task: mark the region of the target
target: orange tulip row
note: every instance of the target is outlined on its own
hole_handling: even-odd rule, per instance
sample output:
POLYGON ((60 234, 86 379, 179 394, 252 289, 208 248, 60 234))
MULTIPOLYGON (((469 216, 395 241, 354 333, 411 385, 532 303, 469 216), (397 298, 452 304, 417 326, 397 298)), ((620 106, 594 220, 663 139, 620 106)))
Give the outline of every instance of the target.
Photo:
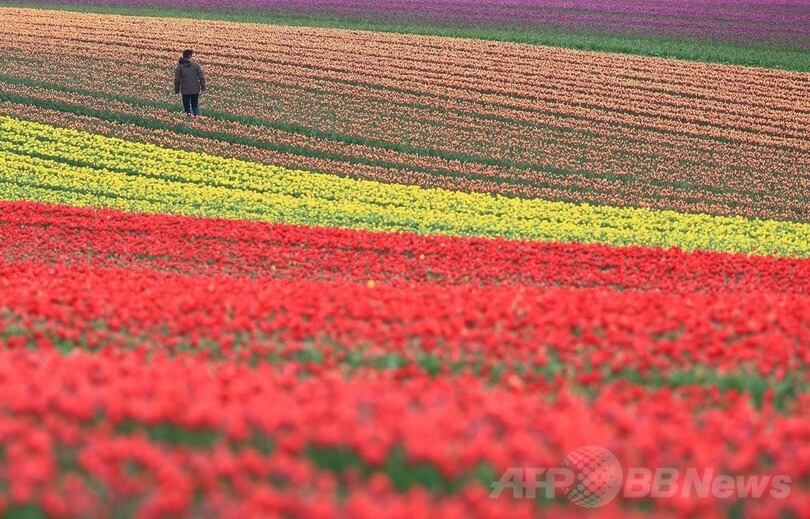
MULTIPOLYGON (((810 81, 802 74, 466 40, 305 28, 260 26, 198 21, 191 39, 160 19, 129 19, 72 13, 45 14, 20 9, 14 29, 0 28, 8 88, 28 97, 24 104, 70 103, 69 112, 100 103, 118 120, 131 112, 168 125, 173 101, 169 87, 173 54, 166 41, 197 49, 212 79, 211 93, 203 101, 214 122, 200 129, 230 135, 249 150, 238 150, 239 156, 253 160, 281 160, 282 165, 395 182, 536 197, 807 221, 810 205, 803 193, 810 192, 810 95, 810 81)), ((174 147, 188 143, 185 132, 163 128, 161 141, 174 147)), ((151 129, 130 133, 134 139, 155 141, 154 124, 138 123, 151 129)), ((117 131, 115 123, 96 121, 99 131, 117 131)), ((210 150, 224 147, 200 137, 199 144, 210 150)))
MULTIPOLYGON (((340 157, 313 156, 262 147, 259 143, 252 145, 236 144, 213 138, 191 136, 168 129, 145 129, 138 125, 10 103, 0 103, 0 114, 132 140, 292 168, 303 168, 313 171, 336 173, 364 179, 467 191, 498 193, 511 196, 556 199, 584 200, 617 206, 637 204, 659 209, 676 208, 682 211, 712 214, 739 214, 749 217, 788 218, 801 219, 808 211, 807 203, 800 200, 800 189, 788 199, 782 199, 770 194, 742 194, 732 191, 699 193, 677 185, 650 184, 645 187, 638 181, 632 184, 584 177, 546 177, 545 182, 537 177, 524 183, 505 181, 495 167, 478 177, 454 175, 452 169, 438 170, 437 160, 428 164, 430 171, 416 171, 408 162, 409 155, 390 153, 385 156, 388 163, 358 162, 363 156, 360 145, 344 149, 340 157), (397 156, 401 156, 398 162, 391 162, 397 156)), ((200 132, 221 132, 226 128, 233 135, 249 135, 270 148, 279 142, 264 135, 257 135, 261 128, 236 123, 224 124, 220 121, 202 120, 195 127, 200 132)), ((138 116, 153 118, 171 128, 179 128, 181 124, 177 117, 155 110, 142 110, 138 116)), ((134 107, 112 103, 107 108, 123 119, 134 107)), ((309 152, 329 149, 330 142, 313 139, 313 146, 305 148, 309 152)), ((69 101, 79 106, 93 99, 77 96, 69 101)), ((366 156, 373 158, 373 150, 369 150, 366 156)))

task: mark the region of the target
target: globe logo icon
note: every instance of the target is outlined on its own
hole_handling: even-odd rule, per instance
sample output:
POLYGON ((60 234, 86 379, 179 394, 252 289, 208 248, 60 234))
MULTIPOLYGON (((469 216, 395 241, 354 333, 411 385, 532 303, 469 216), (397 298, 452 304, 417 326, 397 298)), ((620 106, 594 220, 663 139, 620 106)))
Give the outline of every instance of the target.
POLYGON ((591 445, 581 447, 568 453, 563 461, 563 465, 570 469, 574 476, 574 483, 565 490, 565 495, 573 503, 588 508, 596 508, 604 505, 613 500, 621 489, 623 476, 621 464, 613 453, 605 448, 591 445))

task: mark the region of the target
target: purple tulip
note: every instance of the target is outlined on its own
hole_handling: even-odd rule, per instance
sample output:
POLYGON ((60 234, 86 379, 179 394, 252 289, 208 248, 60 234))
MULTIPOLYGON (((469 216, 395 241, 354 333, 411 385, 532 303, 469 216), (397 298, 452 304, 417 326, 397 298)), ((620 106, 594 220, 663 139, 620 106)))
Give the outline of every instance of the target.
POLYGON ((67 3, 138 7, 195 8, 218 11, 262 12, 272 15, 317 16, 370 20, 400 24, 416 24, 471 27, 529 29, 548 31, 582 31, 611 34, 691 38, 739 43, 765 43, 778 46, 810 48, 810 0, 478 0, 74 0, 67 3))

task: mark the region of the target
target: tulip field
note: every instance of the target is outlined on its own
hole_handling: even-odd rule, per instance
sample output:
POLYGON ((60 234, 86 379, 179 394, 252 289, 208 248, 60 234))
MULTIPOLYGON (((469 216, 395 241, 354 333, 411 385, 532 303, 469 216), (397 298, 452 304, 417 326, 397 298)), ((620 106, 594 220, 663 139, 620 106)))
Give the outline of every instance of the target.
MULTIPOLYGON (((408 34, 434 35, 526 43, 585 50, 612 52, 803 71, 810 72, 810 56, 806 51, 810 42, 810 14, 805 0, 727 0, 601 0, 219 0, 0 0, 0 6, 35 6, 47 9, 185 19, 213 19, 286 25, 367 30, 408 34)), ((173 19, 172 24, 183 23, 173 19)))
POLYGON ((570 518, 810 518, 810 72, 774 62, 810 41, 810 10, 800 2, 753 0, 747 8, 730 1, 423 1, 96 1, 11 3, 0 2, 0 517, 18 518, 570 518), (560 467, 570 452, 596 445, 616 455, 627 487, 594 510, 561 487, 556 494, 491 491, 509 470, 560 467), (704 60, 688 49, 673 60, 626 48, 620 55, 557 39, 552 47, 503 36, 511 31, 634 38, 647 44, 716 49, 704 60), (188 47, 208 76, 199 119, 187 121, 172 88, 173 66, 188 47), (673 472, 672 493, 631 492, 631 472, 673 472), (771 60, 753 68, 710 56, 746 45, 771 60), (692 470, 709 475, 707 493, 687 491, 692 470), (762 485, 713 486, 714 476, 762 485))

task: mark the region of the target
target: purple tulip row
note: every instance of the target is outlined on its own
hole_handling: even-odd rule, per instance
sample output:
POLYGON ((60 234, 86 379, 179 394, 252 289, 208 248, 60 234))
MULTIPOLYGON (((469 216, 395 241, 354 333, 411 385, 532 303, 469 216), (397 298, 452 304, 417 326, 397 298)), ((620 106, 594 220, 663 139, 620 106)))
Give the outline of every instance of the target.
POLYGON ((188 7, 222 11, 244 11, 303 16, 320 16, 381 21, 385 22, 473 27, 574 31, 703 39, 741 43, 757 42, 780 46, 810 48, 810 2, 803 0, 620 0, 607 1, 586 0, 67 0, 72 4, 97 4, 138 7, 188 7))

